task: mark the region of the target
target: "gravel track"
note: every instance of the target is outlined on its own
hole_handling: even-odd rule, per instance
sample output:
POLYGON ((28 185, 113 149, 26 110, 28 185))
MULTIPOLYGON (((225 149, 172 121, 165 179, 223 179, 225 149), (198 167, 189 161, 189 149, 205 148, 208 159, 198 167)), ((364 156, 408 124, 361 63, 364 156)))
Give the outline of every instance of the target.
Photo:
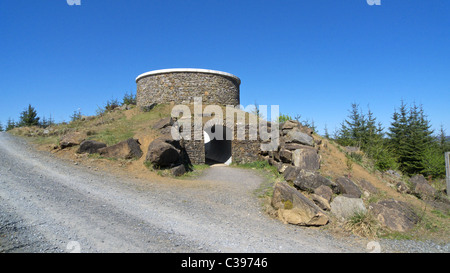
MULTIPOLYGON (((0 252, 69 252, 73 250, 84 252, 241 252, 366 252, 367 241, 353 237, 335 238, 327 232, 284 224, 267 216, 254 192, 264 180, 251 170, 226 167, 211 167, 194 181, 148 181, 114 176, 96 171, 58 159, 48 153, 36 151, 22 139, 0 132, 0 252), (80 248, 67 248, 73 240, 80 248)), ((394 247, 389 250, 398 251, 394 247)))

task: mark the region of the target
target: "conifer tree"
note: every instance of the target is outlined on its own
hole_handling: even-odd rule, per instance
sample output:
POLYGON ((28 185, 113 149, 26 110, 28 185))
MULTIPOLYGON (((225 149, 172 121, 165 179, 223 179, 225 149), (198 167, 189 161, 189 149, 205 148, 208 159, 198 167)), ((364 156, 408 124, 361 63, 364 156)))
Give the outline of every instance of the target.
POLYGON ((39 117, 37 117, 37 113, 35 109, 30 105, 21 113, 20 119, 19 126, 35 126, 39 125, 39 117))
POLYGON ((16 126, 17 128, 15 121, 10 118, 9 118, 7 122, 7 128, 6 126, 5 131, 8 131, 14 129, 16 126))

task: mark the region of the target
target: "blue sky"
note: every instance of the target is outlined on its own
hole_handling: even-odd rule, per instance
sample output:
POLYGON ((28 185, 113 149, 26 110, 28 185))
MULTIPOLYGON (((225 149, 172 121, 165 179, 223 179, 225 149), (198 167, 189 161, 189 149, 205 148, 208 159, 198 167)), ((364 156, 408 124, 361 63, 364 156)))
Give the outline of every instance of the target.
POLYGON ((39 116, 51 116, 58 122, 66 120, 79 108, 84 115, 94 115, 97 108, 113 98, 121 99, 125 93, 136 90, 135 77, 150 70, 170 68, 203 68, 229 72, 241 78, 241 104, 245 106, 250 104, 279 105, 282 113, 294 116, 299 113, 303 119, 313 119, 321 134, 326 123, 330 133, 346 118, 352 102, 356 102, 366 111, 368 106, 382 124, 388 128, 393 112, 402 99, 407 103, 421 104, 436 130, 442 125, 450 133, 450 0, 381 0, 381 6, 369 6, 365 0, 167 0, 81 0, 81 6, 69 6, 65 0, 1 0, 0 6, 0 121, 4 125, 10 116, 17 121, 20 113, 29 103, 35 107, 39 116))

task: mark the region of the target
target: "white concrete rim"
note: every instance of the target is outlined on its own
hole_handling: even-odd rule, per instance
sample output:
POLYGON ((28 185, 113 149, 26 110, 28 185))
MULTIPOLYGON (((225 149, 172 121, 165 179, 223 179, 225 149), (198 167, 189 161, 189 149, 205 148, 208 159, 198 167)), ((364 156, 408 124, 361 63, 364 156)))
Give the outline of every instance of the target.
POLYGON ((214 74, 223 76, 231 78, 237 81, 237 82, 239 86, 241 82, 240 78, 232 74, 225 72, 213 70, 204 69, 188 68, 174 68, 172 69, 167 69, 155 70, 144 73, 140 75, 136 78, 136 82, 141 79, 148 76, 160 74, 171 73, 180 73, 185 72, 196 73, 194 72, 201 73, 214 74))

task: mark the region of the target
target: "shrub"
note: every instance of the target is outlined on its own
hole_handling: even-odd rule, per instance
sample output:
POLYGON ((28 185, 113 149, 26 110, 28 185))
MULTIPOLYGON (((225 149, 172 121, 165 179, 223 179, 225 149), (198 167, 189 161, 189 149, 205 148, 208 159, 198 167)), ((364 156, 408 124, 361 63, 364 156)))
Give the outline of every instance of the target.
POLYGON ((108 100, 105 106, 105 111, 111 111, 119 107, 120 106, 118 100, 116 99, 110 99, 112 100, 108 100))
POLYGON ((130 91, 129 95, 128 93, 125 94, 123 98, 122 105, 136 105, 136 95, 133 95, 130 91))

